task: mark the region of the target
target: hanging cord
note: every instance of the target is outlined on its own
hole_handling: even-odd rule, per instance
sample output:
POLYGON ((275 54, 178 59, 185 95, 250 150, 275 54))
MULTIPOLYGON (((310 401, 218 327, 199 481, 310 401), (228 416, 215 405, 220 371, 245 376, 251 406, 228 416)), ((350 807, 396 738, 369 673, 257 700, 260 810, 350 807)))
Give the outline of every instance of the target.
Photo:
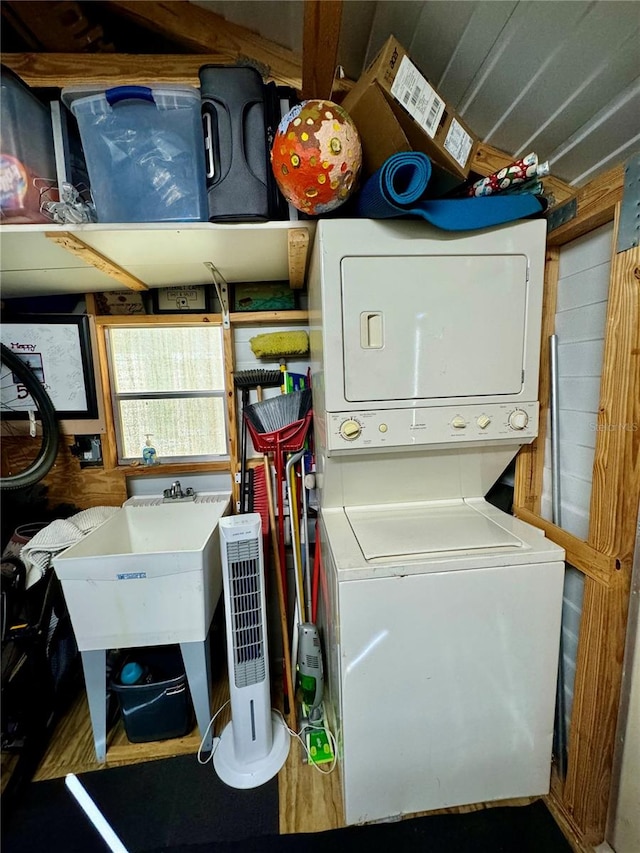
POLYGON ((209 722, 209 723, 201 740, 197 754, 197 759, 199 764, 204 765, 211 761, 219 743, 220 737, 214 737, 213 739, 211 751, 209 755, 205 760, 201 760, 203 745, 214 722, 218 716, 230 703, 230 698, 219 708, 209 722))

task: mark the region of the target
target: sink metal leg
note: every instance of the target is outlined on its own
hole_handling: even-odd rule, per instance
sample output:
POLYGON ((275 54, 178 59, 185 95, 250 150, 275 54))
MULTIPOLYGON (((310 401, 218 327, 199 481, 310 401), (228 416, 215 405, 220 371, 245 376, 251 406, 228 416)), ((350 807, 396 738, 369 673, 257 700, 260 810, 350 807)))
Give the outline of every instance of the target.
MULTIPOLYGON (((203 642, 182 643, 180 646, 199 731, 202 739, 207 730, 211 717, 211 668, 209 638, 203 642)), ((211 751, 213 736, 212 731, 210 729, 202 746, 203 752, 211 751)))
POLYGON ((106 756, 106 650, 81 651, 86 689, 93 732, 96 757, 99 762, 105 762, 106 756))

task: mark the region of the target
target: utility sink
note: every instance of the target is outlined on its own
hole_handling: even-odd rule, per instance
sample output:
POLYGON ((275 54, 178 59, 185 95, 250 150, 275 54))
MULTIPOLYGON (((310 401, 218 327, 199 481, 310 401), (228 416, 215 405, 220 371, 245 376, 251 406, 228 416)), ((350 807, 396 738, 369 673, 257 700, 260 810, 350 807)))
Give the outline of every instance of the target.
POLYGON ((80 651, 205 641, 222 588, 218 520, 231 511, 230 495, 224 494, 214 499, 167 503, 145 502, 126 504, 108 520, 77 543, 54 558, 55 571, 60 580, 80 651))
POLYGON ((97 761, 105 762, 107 742, 106 713, 106 649, 179 644, 204 751, 212 749, 212 736, 209 724, 211 712, 210 655, 209 629, 222 589, 221 565, 218 521, 231 510, 231 494, 217 493, 192 500, 163 503, 161 499, 131 499, 107 521, 53 559, 54 568, 61 583, 82 660, 97 761))

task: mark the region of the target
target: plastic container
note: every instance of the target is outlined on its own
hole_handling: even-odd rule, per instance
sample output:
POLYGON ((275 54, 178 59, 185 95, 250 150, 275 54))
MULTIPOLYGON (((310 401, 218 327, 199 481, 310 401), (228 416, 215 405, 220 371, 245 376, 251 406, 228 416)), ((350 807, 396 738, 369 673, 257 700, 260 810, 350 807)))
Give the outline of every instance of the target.
POLYGON ((112 688, 119 702, 125 731, 129 741, 136 743, 162 740, 184 736, 190 732, 194 724, 193 707, 180 651, 178 646, 166 646, 136 649, 129 652, 112 684, 112 688), (133 683, 121 683, 131 679, 131 674, 139 671, 140 677, 133 683))
POLYGON ((16 74, 1 66, 0 117, 0 215, 3 223, 37 223, 51 221, 40 210, 42 192, 56 185, 56 169, 50 111, 16 74))
POLYGON ((208 213, 200 92, 193 87, 153 88, 141 86, 120 86, 82 97, 73 89, 62 90, 62 98, 77 119, 85 155, 98 221, 108 222, 208 221, 208 213))

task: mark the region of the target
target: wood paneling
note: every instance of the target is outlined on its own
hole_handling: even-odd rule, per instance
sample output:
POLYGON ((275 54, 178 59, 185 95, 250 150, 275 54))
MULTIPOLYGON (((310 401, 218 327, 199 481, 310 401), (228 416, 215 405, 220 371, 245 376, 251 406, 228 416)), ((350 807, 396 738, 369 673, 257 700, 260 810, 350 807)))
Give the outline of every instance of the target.
MULTIPOLYGON (((116 470, 110 471, 100 467, 81 469, 78 459, 71 454, 69 447, 75 441, 73 436, 61 435, 59 450, 53 467, 41 482, 41 486, 46 486, 48 504, 52 508, 60 504, 75 505, 79 510, 95 506, 120 506, 126 498, 126 486, 124 474, 116 470)), ((12 460, 24 459, 28 453, 28 437, 3 437, 3 465, 11 465, 12 460)))
MULTIPOLYGON (((571 728, 569 733, 567 778, 564 782, 555 776, 550 801, 562 827, 575 843, 575 833, 581 845, 596 845, 603 840, 609 802, 629 598, 632 560, 640 487, 640 249, 636 248, 612 256, 591 503, 588 542, 578 550, 576 538, 536 518, 527 507, 535 506, 540 471, 531 470, 542 465, 540 454, 519 464, 516 474, 516 492, 523 517, 546 530, 548 537, 566 547, 586 576, 577 658, 571 728)), ((550 234, 550 243, 557 247, 589 232, 616 216, 616 232, 624 169, 619 166, 578 193, 576 218, 550 234)))

